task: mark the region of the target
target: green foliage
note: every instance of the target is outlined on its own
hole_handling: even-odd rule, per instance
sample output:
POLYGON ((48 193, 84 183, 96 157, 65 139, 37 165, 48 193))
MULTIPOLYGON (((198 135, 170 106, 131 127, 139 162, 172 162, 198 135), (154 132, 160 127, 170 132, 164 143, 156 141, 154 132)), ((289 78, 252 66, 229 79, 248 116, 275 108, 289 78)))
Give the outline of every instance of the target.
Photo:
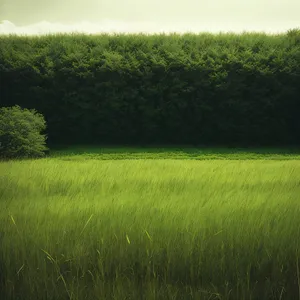
POLYGON ((0 97, 5 105, 11 106, 16 104, 37 109, 45 116, 48 125, 49 139, 52 143, 62 142, 123 144, 152 143, 230 145, 268 145, 299 144, 300 140, 299 96, 300 92, 300 53, 299 30, 293 29, 285 34, 271 35, 254 33, 214 35, 210 34, 135 35, 102 35, 98 36, 76 35, 53 35, 37 37, 0 36, 0 64, 1 80, 0 97))
POLYGON ((48 151, 45 145, 46 136, 41 134, 41 131, 45 130, 46 126, 46 123, 43 116, 34 110, 23 109, 19 106, 12 107, 4 107, 0 109, 0 158, 17 158, 40 157, 45 155, 44 151, 48 151))

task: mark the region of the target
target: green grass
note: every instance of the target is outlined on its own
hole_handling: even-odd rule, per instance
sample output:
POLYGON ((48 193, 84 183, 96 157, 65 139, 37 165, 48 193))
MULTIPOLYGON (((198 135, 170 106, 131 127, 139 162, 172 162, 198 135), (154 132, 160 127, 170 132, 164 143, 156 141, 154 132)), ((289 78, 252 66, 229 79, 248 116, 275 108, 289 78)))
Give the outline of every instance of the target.
MULTIPOLYGON (((253 299, 300 299, 299 253, 300 233, 300 160, 216 160, 202 161, 177 159, 192 157, 197 152, 200 159, 204 158, 200 150, 171 150, 176 159, 134 160, 112 160, 116 158, 132 158, 121 149, 109 149, 95 150, 95 159, 87 159, 88 155, 77 155, 76 160, 69 152, 80 152, 80 149, 52 152, 53 156, 46 159, 0 162, 0 283, 1 299, 9 300, 70 299, 74 300, 93 299, 253 299)), ((146 148, 145 157, 154 158, 157 153, 167 159, 165 152, 146 148)), ((141 154, 141 149, 131 150, 127 153, 141 154)), ((271 157, 284 154, 274 150, 271 157)), ((263 151, 255 155, 262 157, 267 154, 263 151)), ((226 155, 224 151, 213 155, 226 155)))
POLYGON ((51 157, 56 158, 75 161, 89 159, 111 160, 126 159, 164 159, 213 160, 217 159, 228 160, 255 160, 259 159, 270 160, 289 160, 300 159, 300 147, 280 148, 213 148, 203 147, 199 148, 191 147, 148 147, 125 147, 107 146, 103 147, 97 146, 89 146, 79 145, 70 147, 64 146, 57 147, 51 150, 51 157))

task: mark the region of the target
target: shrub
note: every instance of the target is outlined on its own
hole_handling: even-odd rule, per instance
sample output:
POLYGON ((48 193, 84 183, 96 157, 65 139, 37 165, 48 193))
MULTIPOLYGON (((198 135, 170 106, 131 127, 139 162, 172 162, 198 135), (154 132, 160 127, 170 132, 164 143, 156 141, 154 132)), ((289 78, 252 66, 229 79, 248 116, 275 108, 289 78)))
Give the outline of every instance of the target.
POLYGON ((10 158, 35 158, 44 156, 46 151, 48 150, 46 146, 46 135, 40 133, 46 129, 46 123, 44 117, 35 110, 23 109, 19 106, 15 106, 13 107, 6 107, 0 108, 0 157, 5 159, 10 158))

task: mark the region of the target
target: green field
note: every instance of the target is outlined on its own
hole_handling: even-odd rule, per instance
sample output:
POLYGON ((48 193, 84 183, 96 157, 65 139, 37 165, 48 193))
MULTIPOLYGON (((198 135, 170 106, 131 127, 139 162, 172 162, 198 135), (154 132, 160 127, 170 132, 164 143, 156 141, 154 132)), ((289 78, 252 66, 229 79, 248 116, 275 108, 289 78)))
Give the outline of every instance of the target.
POLYGON ((297 150, 198 149, 194 148, 90 148, 81 146, 68 149, 57 149, 50 152, 50 157, 36 160, 1 161, 0 169, 0 299, 11 300, 41 300, 154 299, 226 299, 239 300, 300 299, 300 204, 300 156, 297 150))
POLYGON ((224 160, 255 160, 259 159, 268 160, 281 160, 300 159, 300 147, 280 148, 231 148, 189 147, 176 146, 161 147, 154 146, 150 147, 127 147, 105 146, 106 147, 77 145, 78 146, 61 146, 51 147, 51 158, 57 158, 61 160, 68 160, 77 161, 89 159, 111 160, 128 159, 164 159, 213 160, 219 159, 224 160))

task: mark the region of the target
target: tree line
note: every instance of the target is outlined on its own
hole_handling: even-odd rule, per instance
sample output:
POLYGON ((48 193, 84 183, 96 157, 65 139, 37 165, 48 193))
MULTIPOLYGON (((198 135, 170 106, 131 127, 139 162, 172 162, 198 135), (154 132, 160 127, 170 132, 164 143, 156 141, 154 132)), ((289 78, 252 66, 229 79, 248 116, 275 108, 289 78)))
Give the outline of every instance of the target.
POLYGON ((252 33, 215 35, 211 34, 131 35, 119 34, 113 35, 103 34, 98 36, 74 34, 51 35, 38 37, 0 36, 0 95, 1 107, 19 105, 24 108, 35 109, 46 117, 48 139, 50 143, 72 143, 147 144, 159 143, 168 144, 219 145, 249 146, 254 145, 299 145, 300 138, 300 30, 291 30, 284 34, 272 35, 252 33))

